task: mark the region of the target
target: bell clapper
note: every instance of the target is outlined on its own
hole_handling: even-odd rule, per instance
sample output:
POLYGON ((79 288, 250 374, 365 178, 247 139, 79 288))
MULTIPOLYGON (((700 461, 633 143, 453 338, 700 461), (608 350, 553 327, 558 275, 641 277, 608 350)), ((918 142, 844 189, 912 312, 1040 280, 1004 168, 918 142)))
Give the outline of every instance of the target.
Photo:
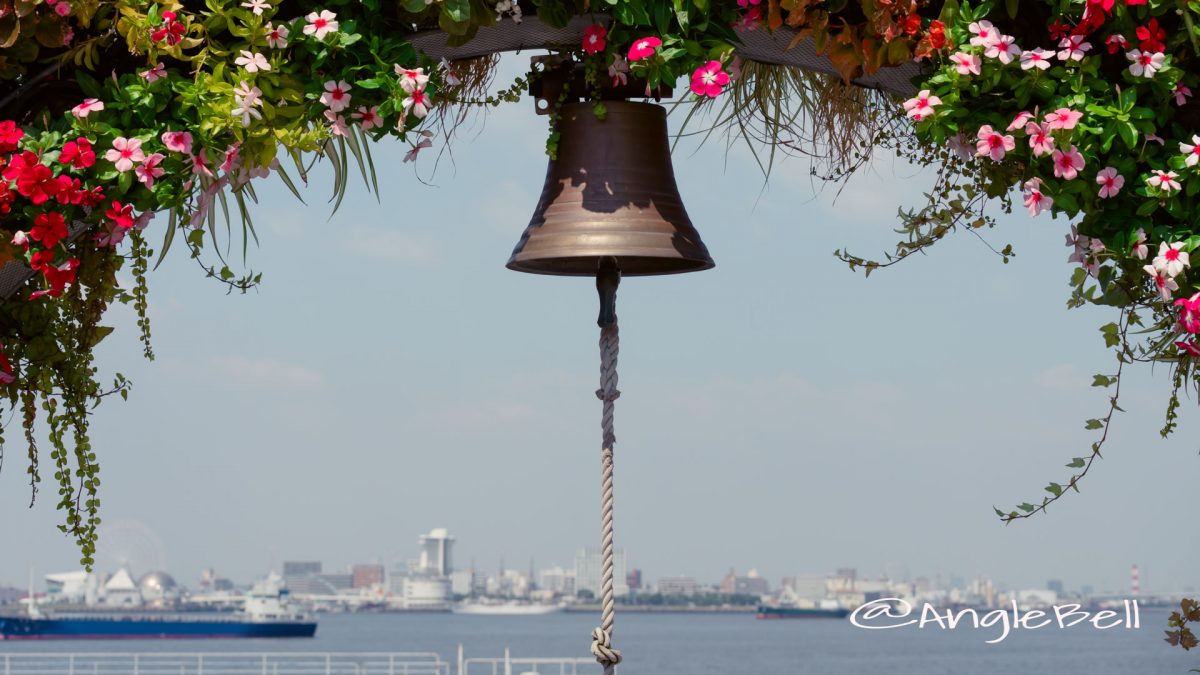
POLYGON ((599 297, 600 307, 597 325, 602 328, 614 325, 617 320, 615 308, 616 294, 620 280, 620 270, 614 257, 609 256, 601 259, 596 276, 596 285, 599 297))

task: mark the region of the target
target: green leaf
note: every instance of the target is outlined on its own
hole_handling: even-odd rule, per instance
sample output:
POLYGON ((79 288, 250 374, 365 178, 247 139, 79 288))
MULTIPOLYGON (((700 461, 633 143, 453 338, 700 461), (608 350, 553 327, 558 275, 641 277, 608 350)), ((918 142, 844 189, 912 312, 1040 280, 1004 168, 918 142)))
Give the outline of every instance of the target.
POLYGON ((1073 461, 1065 466, 1068 468, 1083 468, 1086 463, 1085 459, 1080 457, 1075 457, 1073 461))
POLYGON ((1086 421, 1085 429, 1090 430, 1095 430, 1102 429, 1104 425, 1102 421, 1098 419, 1090 419, 1086 421))
POLYGON ((470 17, 470 4, 469 0, 444 0, 443 5, 444 10, 450 20, 456 23, 461 23, 469 21, 470 17))

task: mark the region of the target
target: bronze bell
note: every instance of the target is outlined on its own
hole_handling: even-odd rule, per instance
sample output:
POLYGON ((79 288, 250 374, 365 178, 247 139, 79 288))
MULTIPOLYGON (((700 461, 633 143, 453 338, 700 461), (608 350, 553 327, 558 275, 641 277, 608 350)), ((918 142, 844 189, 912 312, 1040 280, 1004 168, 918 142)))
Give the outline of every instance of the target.
POLYGON ((535 212, 507 264, 508 269, 538 274, 577 276, 595 276, 602 260, 614 258, 622 276, 661 275, 712 269, 714 263, 684 209, 673 174, 664 108, 656 104, 605 100, 607 111, 604 121, 597 118, 589 103, 568 103, 561 105, 557 159, 550 160, 545 183, 535 212))

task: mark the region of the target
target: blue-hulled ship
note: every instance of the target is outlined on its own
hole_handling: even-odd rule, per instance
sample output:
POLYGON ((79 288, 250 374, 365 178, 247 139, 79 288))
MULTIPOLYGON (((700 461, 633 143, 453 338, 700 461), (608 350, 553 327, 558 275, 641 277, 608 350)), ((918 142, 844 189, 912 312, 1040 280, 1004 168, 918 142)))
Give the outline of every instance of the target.
POLYGON ((69 639, 145 639, 314 637, 317 625, 312 616, 290 601, 287 590, 276 576, 254 587, 246 597, 244 611, 226 616, 150 613, 121 613, 105 614, 87 613, 43 615, 31 600, 28 616, 0 616, 0 640, 69 639))

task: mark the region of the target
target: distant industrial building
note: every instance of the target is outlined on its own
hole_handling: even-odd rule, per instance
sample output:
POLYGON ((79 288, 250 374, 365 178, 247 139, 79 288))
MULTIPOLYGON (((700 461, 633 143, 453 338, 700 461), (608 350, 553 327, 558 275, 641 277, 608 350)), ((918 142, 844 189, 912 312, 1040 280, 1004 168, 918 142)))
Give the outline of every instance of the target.
POLYGON ((753 595, 765 595, 769 593, 769 584, 767 580, 759 575, 756 569, 750 570, 746 576, 738 576, 732 568, 729 573, 723 578, 720 587, 720 592, 726 594, 753 595))
POLYGON ((656 587, 657 593, 666 596, 690 596, 694 595, 698 592, 699 586, 696 580, 691 577, 678 576, 674 577, 660 577, 656 583, 656 587))
POLYGON ((557 566, 541 571, 539 587, 555 595, 567 597, 574 596, 576 591, 575 569, 566 569, 557 566))
MULTIPOLYGON (((575 568, 575 583, 577 596, 581 591, 589 591, 594 597, 599 598, 601 594, 602 576, 602 555, 599 549, 588 548, 579 551, 576 557, 575 568)), ((626 554, 624 549, 615 549, 614 554, 614 595, 618 597, 627 595, 629 591, 627 583, 626 554)))
POLYGON ((377 564, 360 564, 352 566, 352 574, 351 587, 356 589, 359 588, 367 588, 383 584, 385 575, 383 565, 377 564))
POLYGON ((636 568, 629 571, 626 577, 626 584, 630 591, 635 591, 640 590, 642 586, 642 573, 640 569, 636 568))

